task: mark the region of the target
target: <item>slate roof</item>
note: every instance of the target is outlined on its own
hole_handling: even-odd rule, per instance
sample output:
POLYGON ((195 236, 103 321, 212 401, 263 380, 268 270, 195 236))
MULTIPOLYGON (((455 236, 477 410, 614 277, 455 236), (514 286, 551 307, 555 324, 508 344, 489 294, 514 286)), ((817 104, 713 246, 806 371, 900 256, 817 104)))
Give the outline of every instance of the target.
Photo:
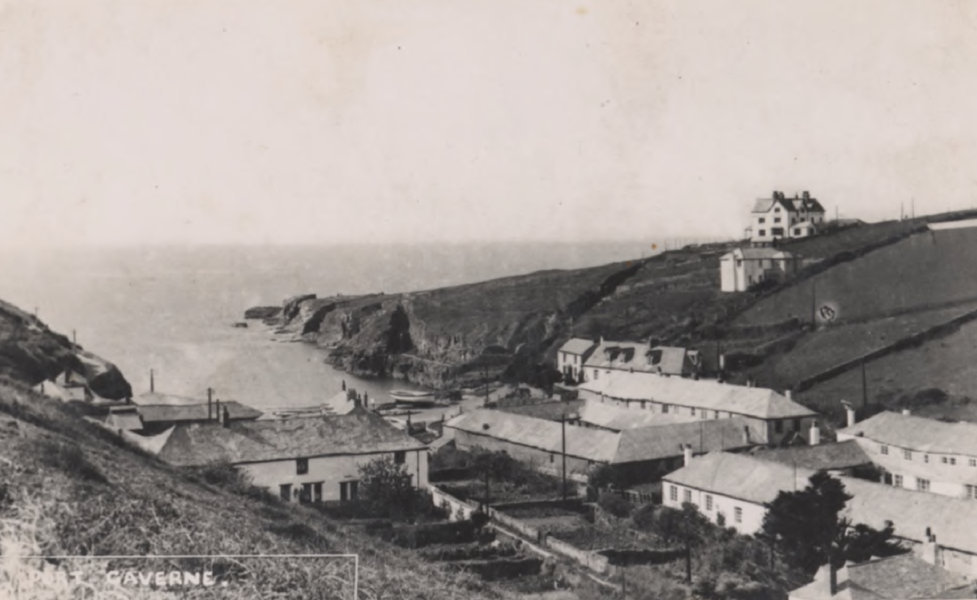
POLYGON ((845 469, 872 463, 871 459, 858 443, 852 440, 842 442, 769 449, 765 448, 757 450, 751 454, 756 458, 792 466, 796 465, 807 469, 821 470, 845 469))
POLYGON ((664 424, 697 421, 696 417, 690 415, 666 414, 646 410, 622 408, 612 404, 589 400, 577 408, 577 414, 581 421, 597 426, 617 431, 664 424))
POLYGON ((778 203, 786 210, 793 210, 793 206, 785 200, 780 198, 763 198, 755 200, 754 206, 751 212, 756 213, 767 213, 774 205, 778 203))
POLYGON ((736 248, 724 256, 732 256, 735 258, 741 258, 745 260, 760 260, 783 259, 790 259, 794 257, 791 253, 773 248, 767 247, 749 247, 745 248, 736 248))
MULTIPOLYGON (((629 429, 621 432, 567 425, 566 442, 566 455, 607 464, 616 464, 653 460, 683 455, 682 444, 690 444, 696 452, 701 448, 705 451, 744 446, 743 423, 736 419, 719 419, 684 423, 665 424, 629 429)), ((562 435, 560 422, 486 409, 480 409, 457 416, 446 423, 446 427, 555 453, 561 453, 562 435)))
POLYGON ((818 415, 815 412, 770 389, 735 385, 709 380, 698 380, 674 377, 665 377, 649 373, 602 373, 596 381, 592 379, 580 384, 579 388, 609 397, 625 400, 650 400, 662 403, 713 410, 766 419, 780 419, 818 415))
POLYGON ((849 564, 838 570, 837 577, 838 586, 835 595, 829 596, 827 592, 827 572, 825 567, 819 570, 815 581, 790 593, 790 597, 799 600, 872 600, 893 598, 907 600, 929 598, 960 598, 973 597, 972 590, 966 584, 966 577, 954 574, 919 558, 910 553, 884 558, 878 558, 857 564, 849 564))
MULTIPOLYGON (((138 411, 144 423, 174 422, 189 421, 206 421, 208 417, 208 408, 207 403, 201 404, 146 404, 138 405, 138 411)), ((256 419, 261 416, 262 412, 235 401, 222 401, 219 406, 222 413, 226 407, 230 420, 239 420, 256 419)), ((218 417, 217 412, 217 404, 214 403, 211 418, 216 421, 218 417)))
POLYGON ((795 211, 820 212, 822 213, 826 211, 817 199, 809 197, 807 198, 796 198, 787 200, 795 211))
POLYGON ((612 369, 672 375, 681 375, 690 369, 686 369, 688 352, 686 348, 665 346, 650 347, 647 343, 633 342, 601 341, 584 364, 584 368, 612 369))
MULTIPOLYGON (((853 523, 862 523, 878 529, 884 528, 887 522, 893 523, 896 536, 918 542, 925 541, 927 526, 935 536, 939 545, 977 554, 977 502, 933 493, 914 491, 849 477, 839 477, 848 493, 853 497, 847 504, 843 514, 851 519, 853 523)), ((665 476, 663 480, 760 504, 772 501, 780 491, 792 491, 805 488, 814 471, 798 466, 796 472, 793 467, 747 455, 715 452, 695 458, 691 464, 665 476)))
POLYGON ((564 343, 560 348, 559 351, 579 355, 583 355, 597 344, 593 340, 578 338, 571 338, 564 343))
POLYGON ((892 446, 925 452, 977 456, 977 424, 965 422, 952 423, 889 411, 883 411, 851 426, 837 431, 839 436, 863 437, 892 446))
POLYGON ((201 465, 216 461, 226 461, 234 464, 333 455, 350 455, 426 449, 427 446, 386 422, 383 418, 373 413, 358 410, 344 415, 273 420, 232 422, 227 427, 209 423, 180 424, 175 426, 159 455, 162 460, 178 466, 201 465))
POLYGON ((752 456, 722 452, 713 452, 708 454, 694 458, 691 463, 663 477, 663 481, 667 481, 701 490, 708 491, 759 504, 773 501, 781 490, 793 491, 803 489, 814 471, 798 467, 795 471, 793 467, 774 462, 761 460, 752 456))
POLYGON ((938 494, 904 489, 854 478, 842 477, 846 490, 854 498, 849 501, 845 511, 855 523, 863 523, 876 528, 882 528, 888 520, 894 524, 896 536, 920 542, 925 541, 925 531, 928 526, 936 536, 938 544, 977 554, 977 501, 938 494))

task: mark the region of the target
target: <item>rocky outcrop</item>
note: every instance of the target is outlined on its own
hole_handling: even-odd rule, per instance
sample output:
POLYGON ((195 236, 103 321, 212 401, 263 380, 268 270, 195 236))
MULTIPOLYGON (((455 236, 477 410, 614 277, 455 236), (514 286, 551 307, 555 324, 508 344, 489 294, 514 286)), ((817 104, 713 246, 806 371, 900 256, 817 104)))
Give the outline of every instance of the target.
POLYGON ((104 360, 74 344, 66 337, 51 330, 35 316, 25 312, 10 304, 0 301, 0 374, 30 385, 49 379, 53 379, 66 370, 82 375, 93 393, 105 398, 120 399, 132 396, 131 386, 114 364, 104 360))
POLYGON ((468 385, 504 376, 538 383, 554 375, 543 359, 565 337, 573 318, 611 293, 637 270, 640 264, 614 265, 574 271, 549 271, 450 288, 406 294, 319 298, 310 293, 285 300, 282 313, 285 329, 326 349, 330 363, 357 375, 399 378, 438 388, 468 385))
POLYGON ((282 313, 282 306, 257 306, 249 308, 245 311, 244 316, 245 319, 253 319, 257 320, 270 319, 277 317, 282 313))

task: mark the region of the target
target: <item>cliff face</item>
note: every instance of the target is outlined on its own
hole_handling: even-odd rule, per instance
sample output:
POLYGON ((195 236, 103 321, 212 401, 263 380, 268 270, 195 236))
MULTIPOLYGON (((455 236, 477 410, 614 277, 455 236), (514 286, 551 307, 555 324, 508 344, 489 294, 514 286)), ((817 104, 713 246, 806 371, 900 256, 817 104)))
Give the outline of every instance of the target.
POLYGON ((551 373, 542 363, 548 352, 569 333, 572 320, 608 296, 623 282, 639 270, 642 263, 635 262, 571 271, 549 271, 455 287, 406 294, 319 298, 309 294, 286 299, 282 311, 282 329, 327 349, 330 362, 356 375, 400 378, 434 387, 462 385, 501 375, 534 381, 551 373))
POLYGON ((33 385, 56 376, 68 369, 83 376, 94 393, 104 398, 119 399, 132 396, 131 387, 119 370, 112 364, 71 343, 67 337, 52 331, 40 320, 10 304, 0 301, 0 374, 33 385))

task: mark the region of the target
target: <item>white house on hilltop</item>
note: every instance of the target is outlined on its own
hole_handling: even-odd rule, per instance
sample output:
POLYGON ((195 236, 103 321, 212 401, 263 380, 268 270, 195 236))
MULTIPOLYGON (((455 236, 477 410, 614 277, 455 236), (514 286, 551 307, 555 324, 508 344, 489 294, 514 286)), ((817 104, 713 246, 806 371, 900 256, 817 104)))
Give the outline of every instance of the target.
POLYGON ((768 245, 779 239, 803 238, 814 235, 824 223, 825 211, 822 205, 806 191, 793 198, 786 198, 783 192, 774 191, 772 198, 757 199, 751 212, 751 224, 747 231, 751 242, 756 245, 768 245))
POLYGON ((770 248, 752 247, 754 248, 738 248, 720 257, 721 292, 738 292, 745 291, 752 286, 767 280, 780 280, 797 270, 798 259, 791 253, 770 248))
POLYGON ((584 364, 589 358, 596 348, 598 344, 592 340, 580 338, 571 338, 562 345, 558 351, 557 358, 557 367, 566 380, 577 382, 582 381, 584 364))

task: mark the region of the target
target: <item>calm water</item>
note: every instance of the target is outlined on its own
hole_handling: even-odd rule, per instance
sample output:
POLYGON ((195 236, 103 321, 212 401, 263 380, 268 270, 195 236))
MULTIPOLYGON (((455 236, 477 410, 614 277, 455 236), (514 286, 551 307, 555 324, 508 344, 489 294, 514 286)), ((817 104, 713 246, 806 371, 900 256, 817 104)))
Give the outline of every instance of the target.
POLYGON ((149 389, 149 368, 155 369, 157 391, 204 398, 206 387, 213 387, 221 399, 235 399, 257 407, 314 405, 338 393, 343 380, 379 399, 391 387, 406 387, 402 382, 362 381, 338 371, 323 362, 324 352, 307 344, 273 342, 271 333, 262 327, 232 328, 248 306, 280 303, 283 298, 308 291, 320 295, 407 291, 462 283, 550 268, 572 268, 636 258, 650 253, 643 243, 573 244, 518 244, 478 244, 285 247, 174 247, 51 249, 31 251, 0 249, 0 297, 28 311, 38 309, 38 316, 51 327, 68 335, 75 329, 79 344, 117 364, 132 384, 136 395, 149 389))

